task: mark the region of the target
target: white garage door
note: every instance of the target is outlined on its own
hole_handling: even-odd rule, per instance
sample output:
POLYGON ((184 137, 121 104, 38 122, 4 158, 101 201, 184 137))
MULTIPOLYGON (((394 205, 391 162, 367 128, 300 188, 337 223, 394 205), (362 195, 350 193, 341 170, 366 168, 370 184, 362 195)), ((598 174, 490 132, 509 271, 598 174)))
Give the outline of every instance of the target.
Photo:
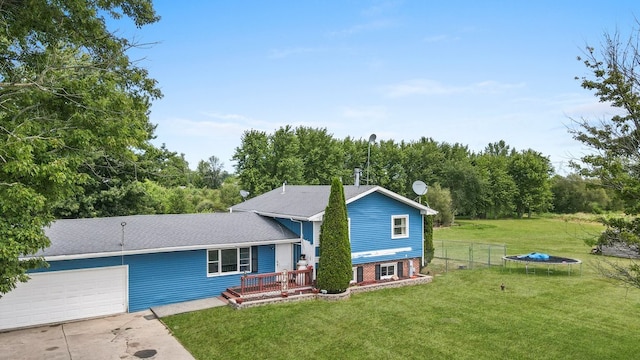
POLYGON ((128 303, 127 280, 128 275, 127 266, 98 268, 30 274, 31 279, 26 283, 19 283, 14 290, 0 298, 0 330, 95 317, 126 312, 128 303))

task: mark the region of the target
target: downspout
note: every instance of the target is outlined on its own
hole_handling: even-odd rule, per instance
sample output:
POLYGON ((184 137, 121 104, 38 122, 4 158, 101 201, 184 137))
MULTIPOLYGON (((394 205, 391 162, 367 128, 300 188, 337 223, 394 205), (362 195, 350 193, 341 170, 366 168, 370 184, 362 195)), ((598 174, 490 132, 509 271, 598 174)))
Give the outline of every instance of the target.
POLYGON ((295 220, 292 218, 290 218, 290 221, 299 223, 300 225, 300 235, 299 235, 302 242, 303 238, 303 225, 302 221, 296 220, 295 220))
POLYGON ((421 251, 421 269, 424 268, 425 264, 425 257, 424 259, 425 251, 425 216, 429 216, 421 213, 422 223, 422 229, 421 234, 422 232, 421 251))

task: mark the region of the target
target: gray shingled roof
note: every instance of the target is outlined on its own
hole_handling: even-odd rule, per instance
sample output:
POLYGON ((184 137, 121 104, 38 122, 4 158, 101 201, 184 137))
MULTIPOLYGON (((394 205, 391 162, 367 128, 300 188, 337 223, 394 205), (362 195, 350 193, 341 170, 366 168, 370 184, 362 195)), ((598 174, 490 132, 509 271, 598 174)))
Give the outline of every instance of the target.
POLYGON ((276 221, 253 213, 209 213, 203 214, 151 215, 141 215, 117 217, 57 220, 49 227, 44 230, 52 245, 37 255, 52 256, 79 256, 93 254, 115 253, 119 254, 123 251, 130 253, 193 249, 241 244, 251 244, 295 241, 299 237, 281 225, 276 221), (124 247, 120 246, 123 235, 123 223, 127 223, 124 227, 124 247))
MULTIPOLYGON (((327 205, 330 193, 331 186, 327 185, 288 185, 286 186, 277 188, 271 191, 236 205, 231 208, 232 211, 250 211, 265 215, 269 215, 283 217, 290 217, 296 219, 309 219, 321 215, 324 211, 327 205)), ((375 185, 363 185, 359 186, 349 185, 344 185, 345 203, 349 203, 369 193, 377 191, 418 208, 426 212, 437 212, 425 206, 385 189, 375 185)))

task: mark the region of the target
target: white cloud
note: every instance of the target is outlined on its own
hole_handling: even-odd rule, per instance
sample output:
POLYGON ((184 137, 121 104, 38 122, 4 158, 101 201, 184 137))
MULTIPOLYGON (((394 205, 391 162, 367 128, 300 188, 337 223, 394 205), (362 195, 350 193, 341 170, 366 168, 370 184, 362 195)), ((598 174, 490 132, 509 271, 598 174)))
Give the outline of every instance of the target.
POLYGON ((216 119, 227 120, 235 120, 246 121, 250 121, 250 118, 247 117, 243 115, 237 114, 225 114, 214 112, 203 112, 202 114, 208 117, 216 119))
POLYGON ((434 80, 424 79, 413 79, 383 87, 382 90, 387 97, 396 98, 418 95, 445 95, 465 93, 496 93, 511 89, 525 87, 524 83, 511 84, 507 83, 502 83, 494 81, 487 81, 459 86, 446 85, 434 80))
POLYGON ((162 127, 169 130, 173 134, 178 136, 197 137, 220 137, 233 136, 239 139, 241 134, 246 128, 245 124, 238 122, 203 121, 197 121, 189 119, 179 118, 174 118, 162 121, 162 127))

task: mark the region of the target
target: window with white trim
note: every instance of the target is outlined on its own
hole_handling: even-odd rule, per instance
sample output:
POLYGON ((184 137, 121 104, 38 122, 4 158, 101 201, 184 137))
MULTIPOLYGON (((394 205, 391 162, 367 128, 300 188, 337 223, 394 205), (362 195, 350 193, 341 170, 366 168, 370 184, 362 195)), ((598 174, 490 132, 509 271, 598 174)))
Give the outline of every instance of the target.
POLYGON ((236 273, 247 272, 251 272, 251 247, 245 247, 243 248, 219 249, 207 250, 207 274, 210 276, 236 273))
POLYGON ((396 268, 397 264, 395 263, 387 263, 385 264, 381 264, 380 267, 380 279, 389 279, 396 275, 396 268))
POLYGON ((357 282, 357 267, 352 267, 352 278, 350 282, 350 284, 358 283, 357 282))
POLYGON ((405 238, 409 237, 409 229, 408 231, 409 223, 409 215, 393 215, 391 223, 391 235, 392 239, 405 238))

